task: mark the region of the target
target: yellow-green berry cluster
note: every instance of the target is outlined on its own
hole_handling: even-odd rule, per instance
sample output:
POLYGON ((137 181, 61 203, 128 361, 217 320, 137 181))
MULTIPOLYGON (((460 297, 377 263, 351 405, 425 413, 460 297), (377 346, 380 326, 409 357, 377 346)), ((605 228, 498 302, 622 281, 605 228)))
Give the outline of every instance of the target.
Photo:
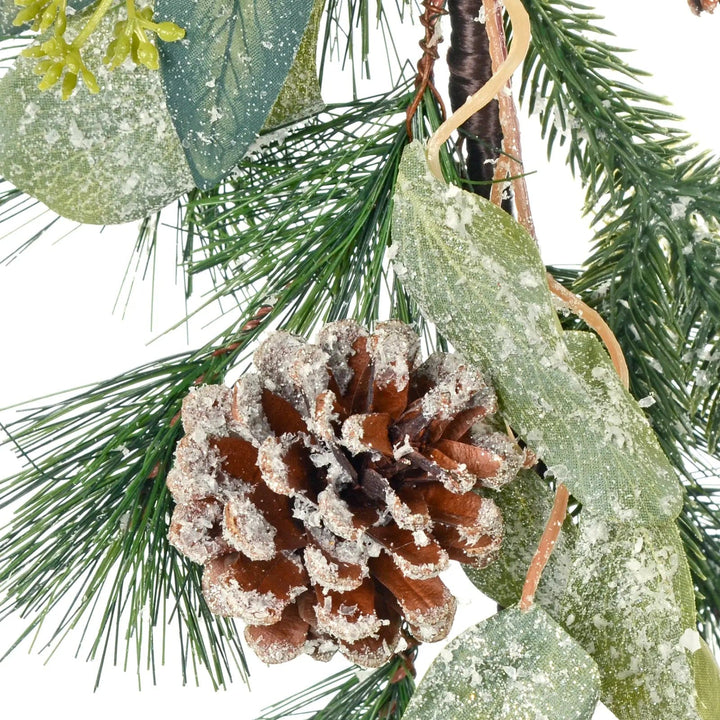
MULTIPOLYGON (((96 77, 83 61, 82 50, 86 42, 113 4, 114 0, 98 0, 94 11, 75 38, 69 43, 65 38, 67 0, 14 0, 21 9, 14 21, 15 26, 32 22, 32 29, 42 33, 52 28, 52 38, 23 50, 23 56, 39 59, 35 72, 43 76, 38 86, 42 91, 51 88, 62 78, 62 97, 65 101, 71 96, 77 85, 79 75, 91 93, 100 91, 96 77)), ((127 19, 115 23, 114 36, 107 49, 104 61, 111 69, 118 68, 129 56, 135 64, 154 70, 159 68, 159 58, 157 49, 146 33, 156 34, 163 41, 170 42, 182 39, 186 32, 173 22, 153 22, 153 8, 146 7, 138 11, 133 0, 127 0, 127 19)))
POLYGON ((116 68, 124 62, 129 55, 135 64, 141 64, 155 71, 159 66, 159 58, 157 49, 147 36, 145 31, 153 33, 166 42, 170 42, 182 39, 186 32, 174 23, 170 22, 153 23, 153 9, 148 6, 137 12, 128 14, 128 19, 116 23, 114 31, 114 38, 108 46, 104 61, 112 69, 116 68))
POLYGON ((35 68, 35 73, 43 76, 38 86, 40 90, 46 90, 55 85, 62 78, 62 99, 67 100, 75 89, 78 79, 78 75, 81 75, 85 84, 92 93, 99 93, 99 86, 93 73, 88 69, 83 60, 79 49, 67 43, 62 35, 54 35, 51 39, 39 45, 31 47, 22 52, 27 56, 40 59, 35 68))
POLYGON ((14 19, 13 24, 16 26, 21 26, 27 23, 32 23, 32 29, 39 32, 45 32, 55 23, 57 27, 62 27, 62 32, 64 32, 66 20, 66 0, 15 0, 15 5, 22 8, 14 19))

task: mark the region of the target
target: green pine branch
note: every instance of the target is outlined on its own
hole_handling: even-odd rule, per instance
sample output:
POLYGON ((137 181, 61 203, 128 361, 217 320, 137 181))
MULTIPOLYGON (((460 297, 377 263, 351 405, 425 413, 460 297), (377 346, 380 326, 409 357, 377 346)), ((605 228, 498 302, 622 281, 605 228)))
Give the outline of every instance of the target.
POLYGON ((270 135, 268 144, 242 162, 231 179, 212 191, 197 191, 185 202, 183 231, 193 238, 194 253, 189 262, 190 276, 213 271, 216 289, 206 297, 204 305, 234 297, 243 308, 242 324, 265 303, 282 309, 282 325, 290 331, 305 334, 319 323, 351 316, 369 325, 379 317, 382 288, 389 286, 384 254, 390 241, 390 212, 397 168, 407 137, 404 125, 398 118, 412 98, 407 83, 391 94, 331 107, 303 126, 292 129, 276 143, 270 135))
POLYGON ((282 720, 292 717, 304 717, 308 720, 400 720, 415 690, 415 685, 412 664, 416 651, 412 651, 409 655, 396 655, 388 663, 377 669, 368 671, 354 666, 345 669, 292 696, 270 706, 255 720, 282 720), (316 708, 322 702, 322 708, 316 708))
POLYGON ((66 636, 79 636, 78 648, 98 663, 98 682, 106 661, 155 673, 157 651, 168 627, 175 626, 181 645, 181 671, 185 682, 206 672, 215 687, 225 685, 236 671, 244 678, 246 669, 238 632, 232 621, 211 615, 202 597, 199 569, 170 547, 166 538, 172 502, 164 483, 182 427, 178 420, 181 401, 197 381, 219 382, 256 333, 248 332, 240 346, 228 352, 205 349, 155 362, 31 410, 4 426, 9 440, 28 465, 23 471, 0 482, 1 507, 14 508, 14 517, 0 538, 0 619, 19 612, 27 621, 26 628, 13 647, 32 637, 40 651, 57 646, 66 636))
POLYGON ((319 58, 319 76, 321 84, 327 67, 331 63, 350 69, 354 98, 358 97, 358 79, 372 77, 373 70, 389 74, 395 87, 401 84, 407 60, 399 54, 395 39, 398 27, 405 23, 412 23, 415 15, 421 12, 417 5, 406 0, 395 0, 391 3, 383 0, 327 0, 325 7, 326 20, 323 34, 320 39, 319 58), (379 55, 384 55, 384 63, 379 64, 379 55))

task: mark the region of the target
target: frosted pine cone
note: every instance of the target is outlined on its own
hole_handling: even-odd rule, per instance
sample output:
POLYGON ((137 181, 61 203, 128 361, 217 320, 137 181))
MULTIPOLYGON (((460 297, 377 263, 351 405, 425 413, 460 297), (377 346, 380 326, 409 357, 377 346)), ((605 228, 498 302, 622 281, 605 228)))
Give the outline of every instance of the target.
POLYGON ((177 504, 169 533, 171 543, 193 561, 204 564, 203 590, 210 609, 217 614, 242 618, 247 624, 246 639, 265 662, 284 662, 304 652, 325 660, 337 650, 359 665, 378 666, 391 657, 399 641, 402 621, 418 641, 435 641, 447 636, 455 613, 455 600, 438 576, 451 558, 483 567, 496 556, 502 538, 502 518, 493 502, 471 491, 478 483, 496 488, 514 477, 524 458, 510 439, 484 425, 483 418, 496 410, 496 398, 480 374, 452 355, 437 353, 417 368, 418 337, 399 321, 382 324, 372 335, 350 320, 326 325, 314 345, 282 332, 273 334, 253 357, 259 373, 244 375, 233 388, 211 385, 197 388, 183 403, 182 418, 186 434, 178 446, 168 485, 177 504))
POLYGON ((713 13, 717 6, 719 0, 688 0, 688 4, 695 15, 700 15, 704 11, 709 13, 713 13))

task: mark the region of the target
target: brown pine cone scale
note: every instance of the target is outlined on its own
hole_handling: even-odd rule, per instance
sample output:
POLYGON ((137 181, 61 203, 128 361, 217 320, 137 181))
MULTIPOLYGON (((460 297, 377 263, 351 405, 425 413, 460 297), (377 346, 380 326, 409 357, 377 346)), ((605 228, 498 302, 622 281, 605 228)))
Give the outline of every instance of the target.
POLYGON ((438 575, 453 559, 483 567, 497 556, 502 536, 502 519, 494 502, 473 492, 480 485, 496 489, 513 478, 525 458, 514 442, 488 425, 487 417, 497 410, 495 395, 479 373, 453 355, 438 353, 418 365, 419 338, 402 322, 383 323, 371 334, 350 320, 326 325, 314 345, 282 332, 270 336, 255 353, 256 373, 246 374, 233 386, 200 386, 186 398, 181 412, 186 435, 179 443, 167 484, 176 502, 169 534, 170 542, 191 560, 204 565, 203 592, 211 612, 245 620, 247 641, 265 663, 283 662, 304 653, 325 661, 337 650, 357 664, 375 668, 392 657, 404 631, 419 641, 438 641, 448 634, 455 614, 456 601, 438 575))

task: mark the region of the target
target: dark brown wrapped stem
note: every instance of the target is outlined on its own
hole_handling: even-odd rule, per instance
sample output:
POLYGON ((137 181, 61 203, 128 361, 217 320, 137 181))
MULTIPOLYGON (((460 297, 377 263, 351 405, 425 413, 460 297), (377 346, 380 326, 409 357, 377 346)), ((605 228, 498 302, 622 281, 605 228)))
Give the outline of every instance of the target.
MULTIPOLYGON (((484 12, 482 0, 447 0, 451 27, 450 47, 447 57, 448 67, 450 72, 449 93, 453 112, 463 105, 469 96, 481 88, 492 77, 492 64, 488 46, 488 37, 482 16, 484 12)), ((459 127, 464 136, 468 179, 473 183, 471 190, 489 199, 495 166, 501 151, 503 136, 499 118, 498 102, 494 99, 459 127)), ((507 202, 505 209, 509 211, 510 206, 507 202)))

